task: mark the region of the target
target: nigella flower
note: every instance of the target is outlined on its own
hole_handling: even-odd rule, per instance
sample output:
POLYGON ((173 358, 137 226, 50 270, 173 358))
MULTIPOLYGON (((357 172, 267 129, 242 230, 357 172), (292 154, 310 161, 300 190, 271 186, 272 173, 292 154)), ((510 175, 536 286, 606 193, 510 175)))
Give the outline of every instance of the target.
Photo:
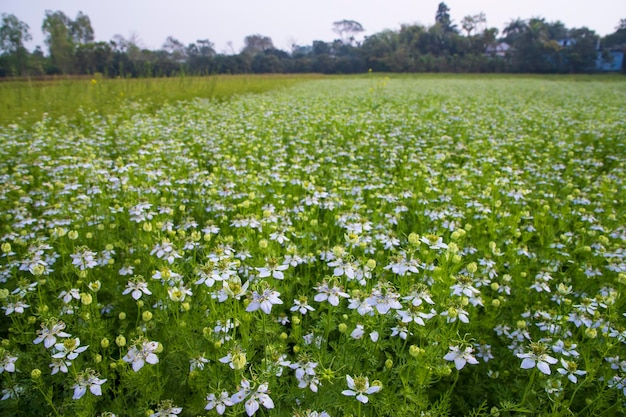
POLYGON ((373 289, 371 295, 365 300, 369 305, 373 307, 381 314, 387 314, 392 309, 400 309, 403 307, 399 301, 400 296, 394 289, 384 285, 380 285, 373 289))
POLYGON ((150 255, 155 255, 156 253, 157 258, 167 260, 170 265, 178 258, 183 258, 175 249, 172 243, 168 239, 164 238, 160 244, 156 244, 152 251, 151 250, 150 255))
POLYGON ((325 281, 321 284, 317 284, 319 285, 314 288, 319 292, 314 296, 314 301, 319 302, 327 301, 334 306, 338 306, 339 302, 339 297, 349 298, 348 294, 344 292, 342 288, 335 285, 331 289, 325 281))
POLYGON ((63 373, 68 373, 68 367, 72 365, 72 361, 67 361, 64 359, 53 359, 51 364, 48 366, 53 369, 51 371, 51 375, 55 375, 56 374, 60 371, 63 373))
POLYGON ((51 356, 56 359, 67 359, 71 361, 77 358, 79 354, 85 351, 89 346, 80 346, 80 338, 74 338, 72 339, 67 339, 62 343, 58 343, 53 346, 57 352, 51 356))
POLYGON ((516 357, 523 359, 521 366, 522 369, 529 369, 536 366, 541 372, 547 375, 551 375, 550 365, 556 364, 558 362, 555 358, 550 356, 546 353, 547 349, 542 343, 530 343, 531 351, 524 353, 518 353, 516 357))
POLYGON ((200 355, 194 358, 190 359, 190 372, 195 370, 197 369, 204 370, 205 366, 205 364, 210 362, 209 360, 205 358, 203 354, 200 355))
POLYGON ((303 315, 310 311, 314 311, 315 309, 309 305, 308 304, 308 298, 305 296, 301 296, 297 299, 294 299, 294 304, 291 308, 290 311, 294 311, 292 312, 298 311, 303 315))
POLYGON ((262 294, 260 294, 256 291, 253 291, 252 297, 252 301, 245 310, 248 312, 252 312, 261 309, 265 314, 270 314, 273 305, 278 304, 283 304, 283 302, 279 299, 280 293, 273 290, 269 289, 264 290, 262 294))
POLYGON ((87 269, 91 269, 98 265, 95 259, 97 253, 89 250, 87 247, 81 247, 77 253, 69 255, 72 259, 72 264, 80 270, 83 271, 87 269))
POLYGON ((69 303, 72 299, 79 300, 80 300, 80 292, 77 288, 73 288, 69 291, 63 291, 59 294, 58 298, 62 299, 65 304, 69 303))
POLYGON ((463 368, 467 363, 472 364, 478 364, 478 362, 472 354, 474 348, 467 346, 462 352, 460 346, 449 346, 450 351, 444 357, 444 359, 450 361, 454 361, 456 369, 459 370, 463 368))
POLYGON ((143 294, 150 295, 152 294, 148 288, 148 284, 144 280, 142 276, 136 275, 130 280, 129 280, 125 289, 121 294, 126 295, 130 293, 133 299, 138 300, 143 294))
POLYGON ((25 390, 22 386, 15 384, 16 385, 11 386, 2 389, 2 397, 0 398, 0 402, 8 399, 11 398, 15 399, 20 397, 24 392, 25 390))
POLYGON ((256 268, 259 273, 259 278, 273 277, 273 278, 281 280, 284 279, 283 271, 287 270, 290 266, 287 264, 279 264, 276 259, 272 258, 268 258, 267 263, 264 267, 260 268, 256 268))
POLYGON ((83 372, 77 375, 76 384, 72 388, 74 389, 74 393, 72 398, 75 400, 79 399, 86 393, 87 389, 94 395, 98 396, 102 395, 101 385, 108 380, 106 379, 99 379, 95 371, 91 369, 88 369, 83 372))
POLYGON ((567 378, 573 383, 577 383, 577 376, 582 376, 586 374, 586 371, 580 370, 577 369, 577 364, 571 361, 567 361, 561 358, 561 363, 563 367, 556 370, 563 375, 567 375, 567 378))
POLYGON ((143 340, 141 343, 131 347, 129 351, 123 358, 124 361, 132 364, 132 369, 136 372, 142 368, 146 362, 150 364, 155 364, 159 362, 158 358, 155 353, 158 347, 158 342, 143 340))
POLYGON ((228 363, 231 369, 238 370, 242 369, 247 363, 246 353, 240 346, 236 346, 230 350, 227 356, 221 358, 218 360, 222 363, 228 363))
POLYGON ((367 377, 359 376, 353 379, 350 375, 346 375, 346 379, 349 389, 342 391, 342 394, 348 396, 356 396, 356 399, 362 403, 367 403, 370 399, 365 395, 370 395, 380 391, 381 387, 380 385, 374 385, 370 386, 369 381, 367 377))
POLYGON ((70 337, 71 335, 63 331, 66 328, 65 323, 53 319, 45 323, 41 324, 42 329, 37 331, 38 337, 32 343, 37 344, 44 342, 45 348, 49 348, 53 346, 56 342, 56 337, 70 337))
POLYGON ((150 417, 175 417, 182 412, 183 408, 174 406, 172 400, 165 400, 160 403, 156 412, 150 415, 150 417))
POLYGON ((268 395, 269 391, 267 382, 263 382, 257 389, 250 397, 245 403, 246 413, 250 416, 254 415, 261 405, 267 409, 271 409, 275 407, 272 399, 268 395))
POLYGON ((0 374, 4 372, 5 371, 12 373, 16 371, 15 362, 16 362, 18 358, 17 356, 13 356, 8 352, 4 351, 3 354, 2 358, 0 360, 0 374))
POLYGON ((23 314, 26 308, 30 307, 30 305, 26 304, 23 301, 19 300, 15 302, 10 302, 5 305, 7 306, 3 306, 2 309, 5 310, 5 315, 7 316, 12 314, 13 313, 23 314))
POLYGON ((227 406, 231 406, 235 404, 231 400, 228 391, 222 391, 218 399, 215 394, 211 393, 212 394, 207 395, 206 399, 208 403, 205 407, 205 410, 211 410, 215 408, 216 412, 221 415, 225 412, 227 406))
POLYGON ((424 313, 421 309, 414 306, 411 304, 407 310, 399 310, 397 313, 399 317, 403 323, 407 323, 414 322, 422 326, 425 326, 424 318, 427 320, 433 317, 437 314, 434 309, 431 309, 430 313, 424 313))

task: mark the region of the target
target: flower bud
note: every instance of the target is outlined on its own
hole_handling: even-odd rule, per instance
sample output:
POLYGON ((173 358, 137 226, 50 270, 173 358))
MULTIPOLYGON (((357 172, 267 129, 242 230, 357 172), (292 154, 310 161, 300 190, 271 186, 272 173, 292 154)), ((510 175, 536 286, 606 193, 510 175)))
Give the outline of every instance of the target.
POLYGON ((118 335, 116 338, 115 343, 116 341, 117 346, 122 347, 124 347, 126 344, 126 338, 122 335, 118 335))
POLYGON ((109 340, 106 337, 102 339, 101 340, 100 344, 102 348, 106 349, 110 344, 109 340))
POLYGON ((150 311, 144 311, 142 314, 142 320, 146 322, 150 321, 152 319, 153 315, 150 311))
POLYGON ((415 345, 411 345, 409 348, 409 355, 415 358, 419 356, 424 353, 424 350, 419 347, 415 345))
POLYGON ((419 234, 415 233, 410 233, 408 237, 408 240, 410 244, 415 246, 419 245, 420 241, 420 237, 419 234))
POLYGON ((81 299, 81 303, 84 305, 89 305, 92 303, 93 299, 91 295, 86 293, 81 293, 80 295, 81 299))
POLYGON ((40 378, 42 373, 40 369, 36 368, 31 371, 31 378, 35 380, 40 378))

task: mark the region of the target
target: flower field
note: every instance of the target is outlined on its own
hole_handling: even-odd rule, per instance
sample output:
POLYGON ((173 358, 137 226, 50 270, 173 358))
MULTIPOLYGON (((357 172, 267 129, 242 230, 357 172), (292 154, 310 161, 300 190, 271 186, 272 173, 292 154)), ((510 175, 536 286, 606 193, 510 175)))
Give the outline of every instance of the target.
POLYGON ((625 415, 626 399, 626 83, 621 80, 523 77, 381 77, 311 80, 283 90, 216 101, 199 99, 171 104, 149 113, 130 103, 113 112, 83 114, 78 121, 60 117, 0 128, 0 351, 0 414, 19 416, 193 416, 202 415, 259 416, 625 415))

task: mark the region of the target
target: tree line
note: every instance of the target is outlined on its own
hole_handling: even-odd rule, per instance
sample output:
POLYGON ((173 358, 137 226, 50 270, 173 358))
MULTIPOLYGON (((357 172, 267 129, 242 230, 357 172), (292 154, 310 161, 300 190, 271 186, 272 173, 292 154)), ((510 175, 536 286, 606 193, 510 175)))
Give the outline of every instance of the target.
POLYGON ((271 38, 257 34, 245 36, 243 49, 239 53, 225 54, 216 52, 214 44, 207 38, 186 45, 170 35, 159 50, 143 49, 136 37, 116 35, 109 42, 96 42, 89 17, 80 11, 73 20, 61 11, 46 11, 41 30, 45 33, 46 54, 39 46, 33 51, 28 51, 24 44, 32 39, 29 26, 11 14, 3 13, 0 29, 0 76, 35 76, 61 74, 103 74, 110 77, 153 77, 158 76, 259 73, 359 73, 371 70, 379 72, 498 72, 551 73, 582 73, 596 71, 598 60, 610 60, 613 52, 624 52, 626 45, 626 19, 621 19, 614 33, 602 38, 589 28, 567 28, 561 21, 549 22, 539 17, 511 20, 502 32, 488 25, 484 13, 466 16, 457 24, 452 20, 449 7, 443 2, 438 5, 433 25, 404 24, 397 30, 386 30, 357 41, 358 35, 365 31, 361 24, 350 19, 333 22, 333 30, 339 37, 331 42, 316 40, 310 45, 292 45, 290 52, 275 48, 271 38))

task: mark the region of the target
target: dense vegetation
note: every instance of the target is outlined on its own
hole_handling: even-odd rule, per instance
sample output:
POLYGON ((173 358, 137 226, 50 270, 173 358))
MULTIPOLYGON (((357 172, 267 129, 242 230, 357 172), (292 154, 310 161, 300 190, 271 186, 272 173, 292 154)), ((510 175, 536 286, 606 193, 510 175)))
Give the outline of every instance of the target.
POLYGON ((371 77, 314 80, 277 91, 218 100, 202 99, 173 103, 148 112, 137 102, 119 103, 113 112, 85 111, 81 118, 48 116, 34 123, 22 121, 0 128, 0 382, 0 414, 18 416, 195 416, 199 415, 346 416, 502 416, 537 415, 624 416, 626 409, 626 204, 626 83, 619 79, 563 77, 371 77))
POLYGON ((210 39, 199 40, 186 46, 173 36, 168 37, 160 50, 143 49, 137 39, 116 35, 110 42, 95 42, 93 29, 88 16, 81 13, 73 20, 61 11, 47 11, 42 27, 46 35, 47 55, 39 48, 32 52, 27 51, 23 43, 30 38, 29 27, 15 16, 3 14, 0 36, 0 76, 28 76, 51 74, 103 74, 109 77, 153 77, 185 74, 190 75, 264 73, 361 73, 372 69, 378 72, 513 72, 536 73, 576 73, 596 71, 598 59, 609 60, 611 51, 622 51, 626 44, 626 20, 622 19, 615 32, 601 39, 594 31, 587 28, 568 28, 561 22, 548 22, 543 18, 513 19, 500 34, 498 28, 487 26, 484 13, 464 17, 458 25, 454 23, 446 3, 441 3, 435 15, 435 23, 430 27, 411 24, 402 25, 399 30, 389 30, 367 36, 361 43, 354 40, 364 29, 357 21, 345 20, 333 23, 333 27, 339 38, 331 42, 315 41, 310 45, 292 45, 290 52, 277 49, 270 38, 260 35, 251 35, 245 38, 245 46, 240 53, 217 54, 210 39))

